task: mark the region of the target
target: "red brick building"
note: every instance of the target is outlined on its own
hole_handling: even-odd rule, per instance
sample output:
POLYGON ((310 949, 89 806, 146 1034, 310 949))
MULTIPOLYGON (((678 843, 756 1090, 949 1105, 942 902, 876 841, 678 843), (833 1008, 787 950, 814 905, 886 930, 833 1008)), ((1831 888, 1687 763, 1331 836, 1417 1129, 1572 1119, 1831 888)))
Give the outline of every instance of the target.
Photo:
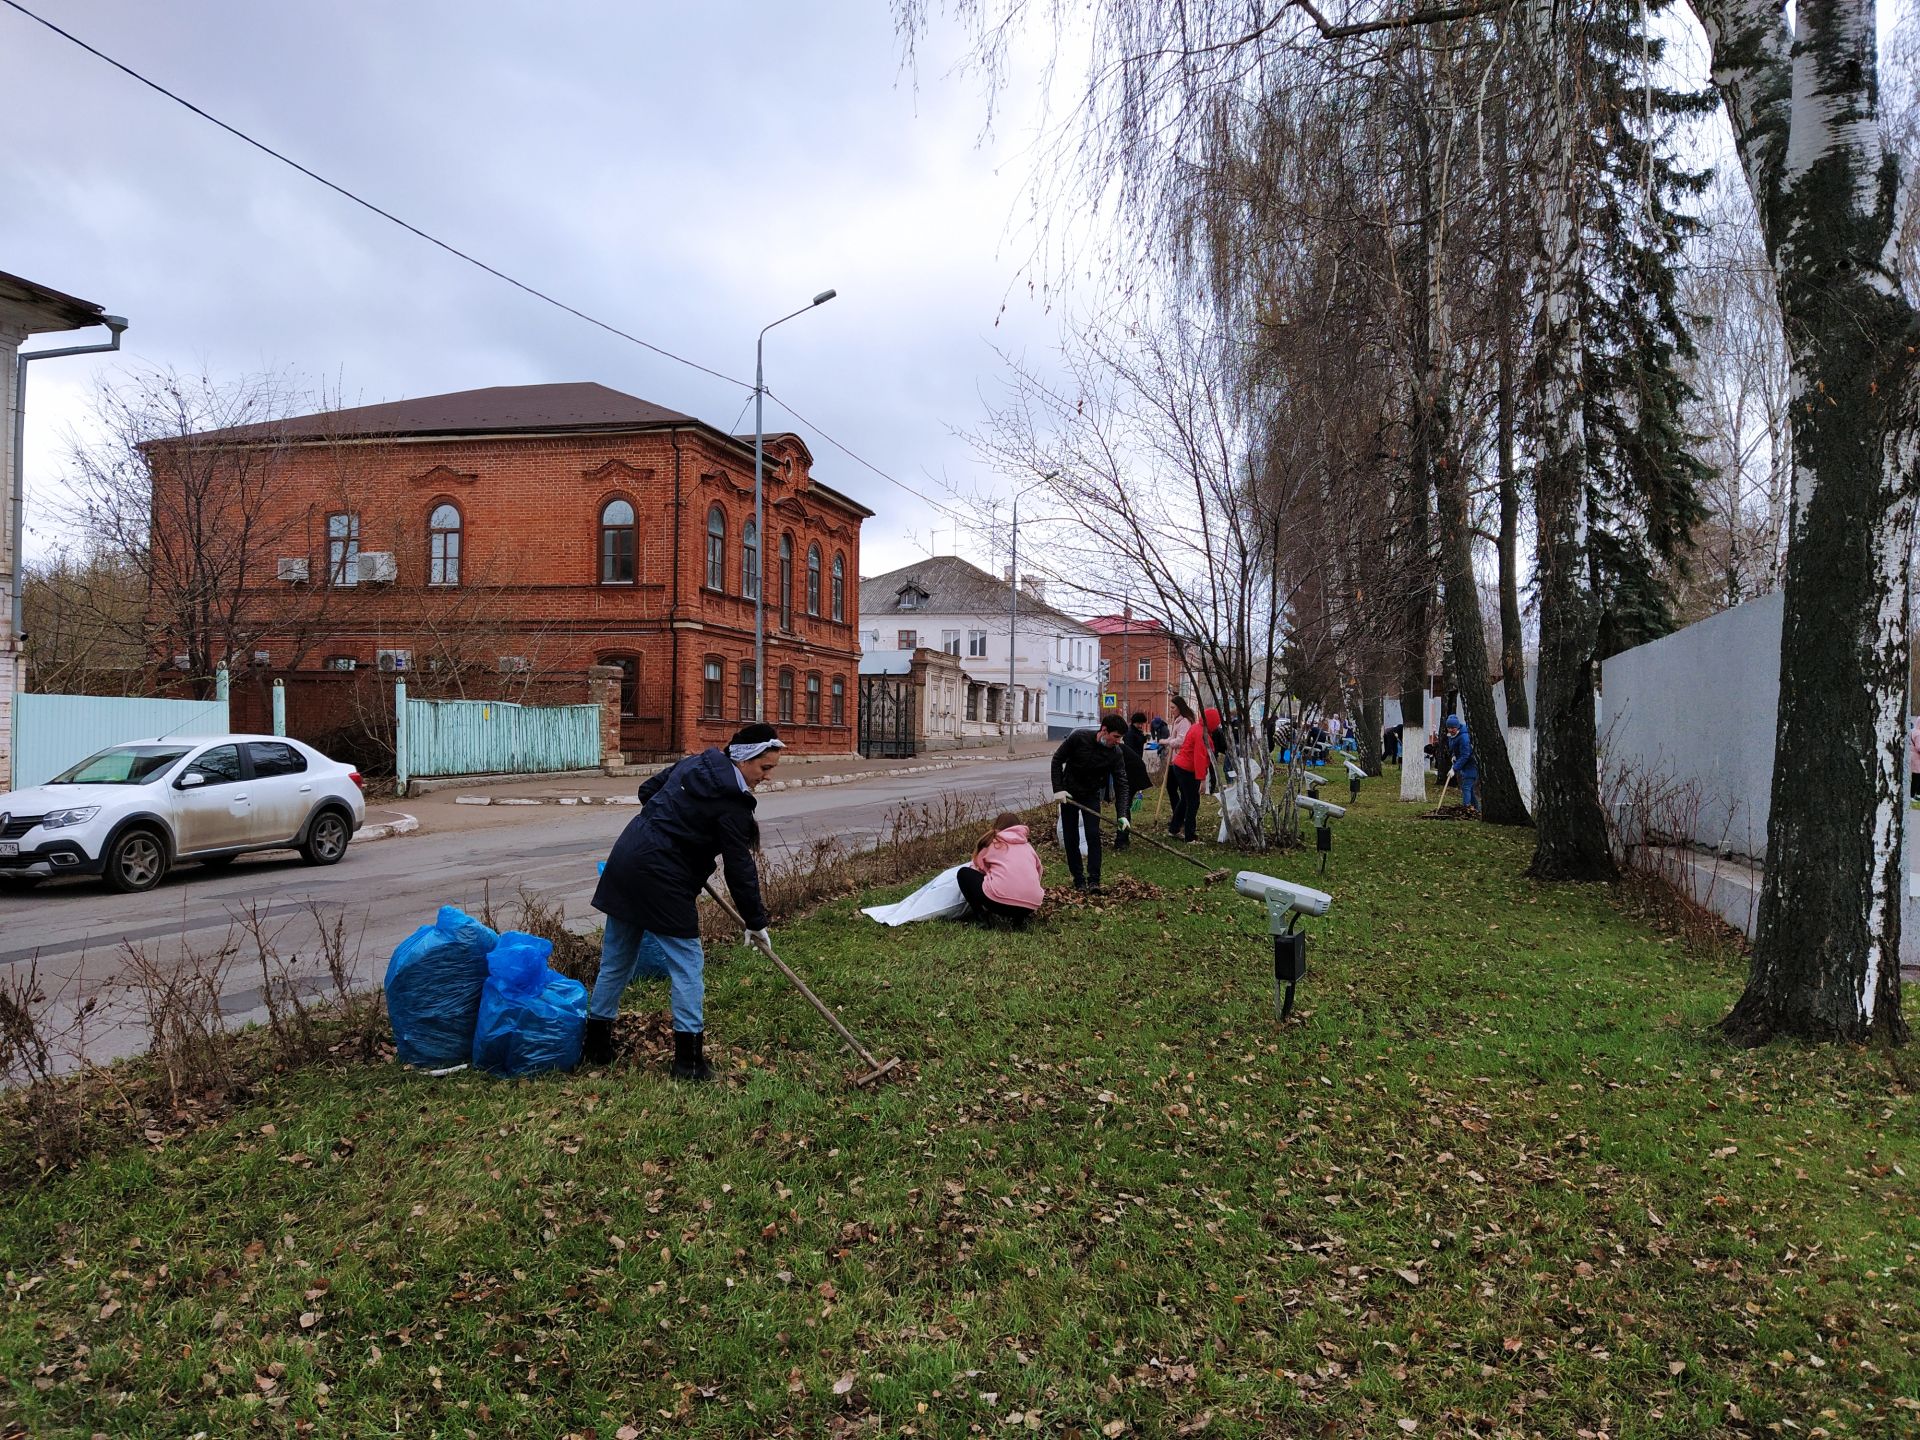
POLYGON ((1171 718, 1170 696, 1178 693, 1194 704, 1196 691, 1188 682, 1186 661, 1178 637, 1158 620, 1129 614, 1096 616, 1083 622, 1100 636, 1100 656, 1109 669, 1102 688, 1103 712, 1110 707, 1126 718, 1136 711, 1171 718), (1104 697, 1111 693, 1119 703, 1112 707, 1104 706, 1104 697))
POLYGON ((586 668, 600 663, 621 668, 621 748, 631 757, 670 756, 722 741, 753 710, 754 577, 765 572, 766 716, 799 753, 850 753, 855 749, 860 523, 873 512, 813 477, 813 457, 797 434, 767 436, 764 490, 765 544, 753 531, 753 441, 593 383, 490 388, 331 412, 151 446, 156 493, 169 483, 169 449, 214 446, 271 450, 270 480, 257 480, 250 518, 260 535, 244 562, 244 592, 227 646, 263 695, 267 678, 287 678, 291 733, 323 727, 294 721, 294 697, 348 677, 362 690, 371 675, 405 672, 412 693, 583 701, 586 668))

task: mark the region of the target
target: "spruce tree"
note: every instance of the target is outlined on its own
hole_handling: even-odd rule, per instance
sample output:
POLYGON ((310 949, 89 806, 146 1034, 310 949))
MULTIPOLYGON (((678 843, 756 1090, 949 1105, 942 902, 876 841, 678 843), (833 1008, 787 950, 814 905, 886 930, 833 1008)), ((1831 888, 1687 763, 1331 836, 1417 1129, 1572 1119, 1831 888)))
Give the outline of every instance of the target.
POLYGON ((1692 117, 1712 111, 1718 100, 1711 92, 1683 92, 1661 84, 1663 41, 1649 29, 1665 6, 1604 0, 1589 13, 1583 36, 1590 72, 1588 259, 1581 302, 1585 339, 1583 386, 1587 451, 1588 564, 1601 607, 1596 660, 1673 631, 1675 580, 1685 575, 1693 530, 1706 514, 1700 491, 1714 472, 1697 454, 1701 439, 1687 429, 1683 410, 1693 395, 1681 371, 1694 352, 1689 316, 1679 306, 1676 266, 1697 223, 1685 208, 1710 179, 1710 172, 1688 169, 1675 156, 1674 136, 1692 117))

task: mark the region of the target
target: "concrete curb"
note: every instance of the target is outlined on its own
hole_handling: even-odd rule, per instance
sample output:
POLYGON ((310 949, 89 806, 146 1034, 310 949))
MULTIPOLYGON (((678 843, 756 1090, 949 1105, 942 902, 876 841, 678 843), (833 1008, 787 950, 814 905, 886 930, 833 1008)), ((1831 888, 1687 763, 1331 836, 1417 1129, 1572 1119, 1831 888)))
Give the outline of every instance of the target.
POLYGON ((403 812, 397 820, 381 825, 363 827, 353 838, 355 842, 365 843, 413 833, 421 829, 419 819, 403 812))
MULTIPOLYGON (((756 788, 755 794, 762 795, 793 789, 842 784, 887 777, 914 775, 956 768, 965 761, 951 760, 920 765, 782 780, 767 781, 756 788)), ((458 805, 487 806, 536 806, 543 805, 636 807, 639 803, 636 796, 601 796, 497 797, 485 795, 459 795, 453 802, 458 805)))

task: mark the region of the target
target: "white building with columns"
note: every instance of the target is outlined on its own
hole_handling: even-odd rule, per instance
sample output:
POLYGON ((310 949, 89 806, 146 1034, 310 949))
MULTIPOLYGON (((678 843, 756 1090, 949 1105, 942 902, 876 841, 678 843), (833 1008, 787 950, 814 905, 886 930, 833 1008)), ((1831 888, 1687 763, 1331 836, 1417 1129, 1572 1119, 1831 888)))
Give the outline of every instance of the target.
POLYGON ((1023 586, 1016 607, 1011 586, 956 556, 937 556, 861 582, 860 608, 862 653, 907 651, 926 646, 958 657, 966 679, 963 724, 1003 733, 1009 706, 1015 733, 1062 738, 1072 730, 1099 723, 1100 636, 1086 625, 1045 603, 1044 589, 1037 580, 1023 586))

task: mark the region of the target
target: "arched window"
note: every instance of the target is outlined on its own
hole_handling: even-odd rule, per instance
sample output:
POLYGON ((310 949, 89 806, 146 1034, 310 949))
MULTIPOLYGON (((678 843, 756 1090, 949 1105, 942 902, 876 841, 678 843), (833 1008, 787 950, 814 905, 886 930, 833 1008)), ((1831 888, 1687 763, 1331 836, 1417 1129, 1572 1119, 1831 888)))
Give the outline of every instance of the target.
POLYGON ((705 718, 718 719, 723 717, 723 693, 724 663, 719 657, 707 657, 703 666, 703 714, 705 718))
POLYGON ((726 523, 724 511, 717 502, 710 509, 707 520, 707 535, 706 588, 717 591, 725 591, 725 557, 726 523))
POLYGON ((604 505, 600 517, 600 579, 602 584, 632 584, 635 577, 635 512, 631 502, 617 497, 604 505))
POLYGON ((845 623, 845 563, 843 554, 837 551, 832 561, 831 580, 831 617, 834 622, 845 623))
POLYGON ((779 722, 791 724, 794 718, 795 676, 793 669, 786 668, 779 671, 779 722))
POLYGON ((822 556, 818 544, 810 545, 807 556, 806 601, 807 614, 818 617, 820 613, 822 556))
POLYGON ((759 718, 756 712, 756 672, 752 661, 742 661, 738 668, 738 718, 742 721, 751 721, 759 718))
POLYGON ((845 706, 846 684, 844 677, 835 676, 831 684, 831 723, 835 726, 845 726, 845 706))
POLYGON ((792 625, 794 566, 794 544, 792 534, 788 532, 781 534, 779 554, 779 590, 780 628, 791 630, 792 625))
POLYGON ((809 673, 806 680, 806 724, 817 725, 821 723, 822 677, 817 673, 809 673))
POLYGON ((429 584, 437 586, 457 586, 460 582, 460 567, 462 518, 459 510, 453 503, 441 503, 432 510, 429 519, 429 584))
POLYGON ((745 598, 752 599, 758 595, 760 573, 758 535, 758 526, 750 519, 744 523, 742 531, 742 582, 741 593, 745 598))

